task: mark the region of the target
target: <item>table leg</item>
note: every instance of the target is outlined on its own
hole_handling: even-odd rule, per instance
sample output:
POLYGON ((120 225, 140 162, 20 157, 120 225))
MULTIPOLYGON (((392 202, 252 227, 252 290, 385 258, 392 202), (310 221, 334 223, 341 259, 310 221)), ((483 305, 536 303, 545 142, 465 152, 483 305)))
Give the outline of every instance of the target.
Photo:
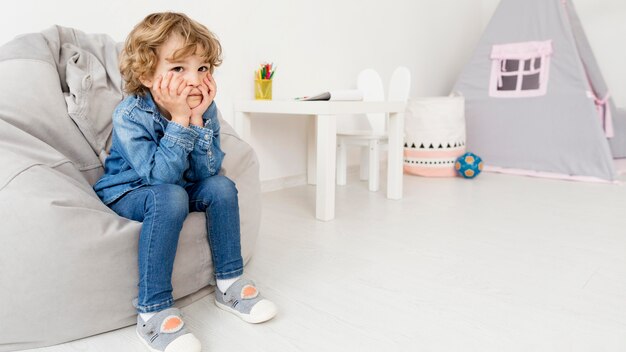
POLYGON ((310 116, 307 121, 307 183, 311 185, 315 185, 317 176, 316 158, 317 150, 317 145, 316 138, 317 140, 316 123, 316 116, 310 116))
POLYGON ((316 122, 317 140, 317 169, 316 206, 316 216, 318 220, 328 221, 334 219, 335 215, 335 188, 336 156, 336 116, 332 115, 319 115, 316 122))
POLYGON ((387 198, 392 199, 402 199, 403 187, 403 150, 404 128, 404 113, 389 113, 388 130, 389 138, 388 153, 387 198))

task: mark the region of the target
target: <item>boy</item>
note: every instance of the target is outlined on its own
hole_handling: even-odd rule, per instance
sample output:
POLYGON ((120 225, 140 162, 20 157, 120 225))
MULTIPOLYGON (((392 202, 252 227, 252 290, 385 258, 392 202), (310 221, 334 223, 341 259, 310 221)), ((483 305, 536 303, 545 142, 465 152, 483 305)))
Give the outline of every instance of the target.
POLYGON ((227 178, 218 174, 224 155, 220 148, 219 125, 215 103, 216 87, 212 72, 221 62, 221 46, 213 34, 204 26, 180 13, 155 13, 148 16, 134 28, 127 38, 120 60, 120 68, 125 81, 125 89, 129 96, 118 105, 113 114, 113 135, 111 152, 105 163, 105 174, 93 187, 103 202, 119 215, 143 223, 139 240, 139 290, 135 305, 138 312, 137 334, 151 351, 201 351, 200 341, 185 328, 179 309, 173 308, 171 277, 179 235, 184 221, 190 211, 205 212, 217 286, 214 299, 218 306, 237 315, 247 322, 258 323, 271 319, 277 312, 273 302, 261 297, 252 281, 242 279, 243 261, 241 256, 238 199, 235 184, 227 178))

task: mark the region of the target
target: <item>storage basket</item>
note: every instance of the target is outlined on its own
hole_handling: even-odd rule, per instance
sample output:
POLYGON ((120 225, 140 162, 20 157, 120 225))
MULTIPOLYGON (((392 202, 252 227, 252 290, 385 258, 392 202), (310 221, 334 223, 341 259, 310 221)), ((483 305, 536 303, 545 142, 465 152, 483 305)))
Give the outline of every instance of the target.
POLYGON ((448 177, 457 175, 454 167, 455 159, 465 153, 465 144, 466 140, 464 112, 464 98, 460 96, 452 96, 450 97, 434 97, 414 99, 409 101, 405 120, 404 171, 405 173, 423 176, 440 177, 448 177))

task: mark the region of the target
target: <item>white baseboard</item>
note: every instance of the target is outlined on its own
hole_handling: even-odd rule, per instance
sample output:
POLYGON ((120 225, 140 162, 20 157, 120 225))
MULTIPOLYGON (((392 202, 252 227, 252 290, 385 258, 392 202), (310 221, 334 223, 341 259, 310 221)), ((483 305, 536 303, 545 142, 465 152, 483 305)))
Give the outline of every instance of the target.
POLYGON ((300 174, 302 175, 297 175, 261 181, 261 191, 262 193, 275 191, 307 184, 307 179, 306 174, 300 174))
MULTIPOLYGON (((296 175, 266 180, 261 181, 261 191, 262 193, 275 191, 308 184, 307 183, 307 174, 299 174, 301 175, 296 175)), ((351 165, 353 166, 348 166, 347 173, 349 176, 356 175, 358 179, 359 169, 359 165, 351 165)))

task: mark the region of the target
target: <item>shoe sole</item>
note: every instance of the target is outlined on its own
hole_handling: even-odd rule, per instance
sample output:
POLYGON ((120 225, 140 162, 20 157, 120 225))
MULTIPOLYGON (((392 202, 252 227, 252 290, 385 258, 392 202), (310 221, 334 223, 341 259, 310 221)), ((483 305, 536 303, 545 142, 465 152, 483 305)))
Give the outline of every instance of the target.
POLYGON ((271 319, 276 315, 277 311, 275 305, 269 301, 263 300, 259 301, 255 306, 255 307, 263 302, 268 302, 270 303, 262 305, 260 310, 257 309, 254 315, 242 313, 226 305, 215 300, 215 304, 220 308, 226 311, 234 314, 243 320, 249 323, 255 324, 260 323, 267 321, 271 319))
POLYGON ((136 333, 139 339, 144 345, 146 348, 152 352, 169 352, 174 351, 197 352, 201 352, 201 345, 199 341, 192 333, 188 333, 180 336, 169 344, 164 351, 157 350, 151 347, 143 337, 139 333, 136 329, 136 333), (176 341, 176 345, 172 345, 175 343, 176 341))

